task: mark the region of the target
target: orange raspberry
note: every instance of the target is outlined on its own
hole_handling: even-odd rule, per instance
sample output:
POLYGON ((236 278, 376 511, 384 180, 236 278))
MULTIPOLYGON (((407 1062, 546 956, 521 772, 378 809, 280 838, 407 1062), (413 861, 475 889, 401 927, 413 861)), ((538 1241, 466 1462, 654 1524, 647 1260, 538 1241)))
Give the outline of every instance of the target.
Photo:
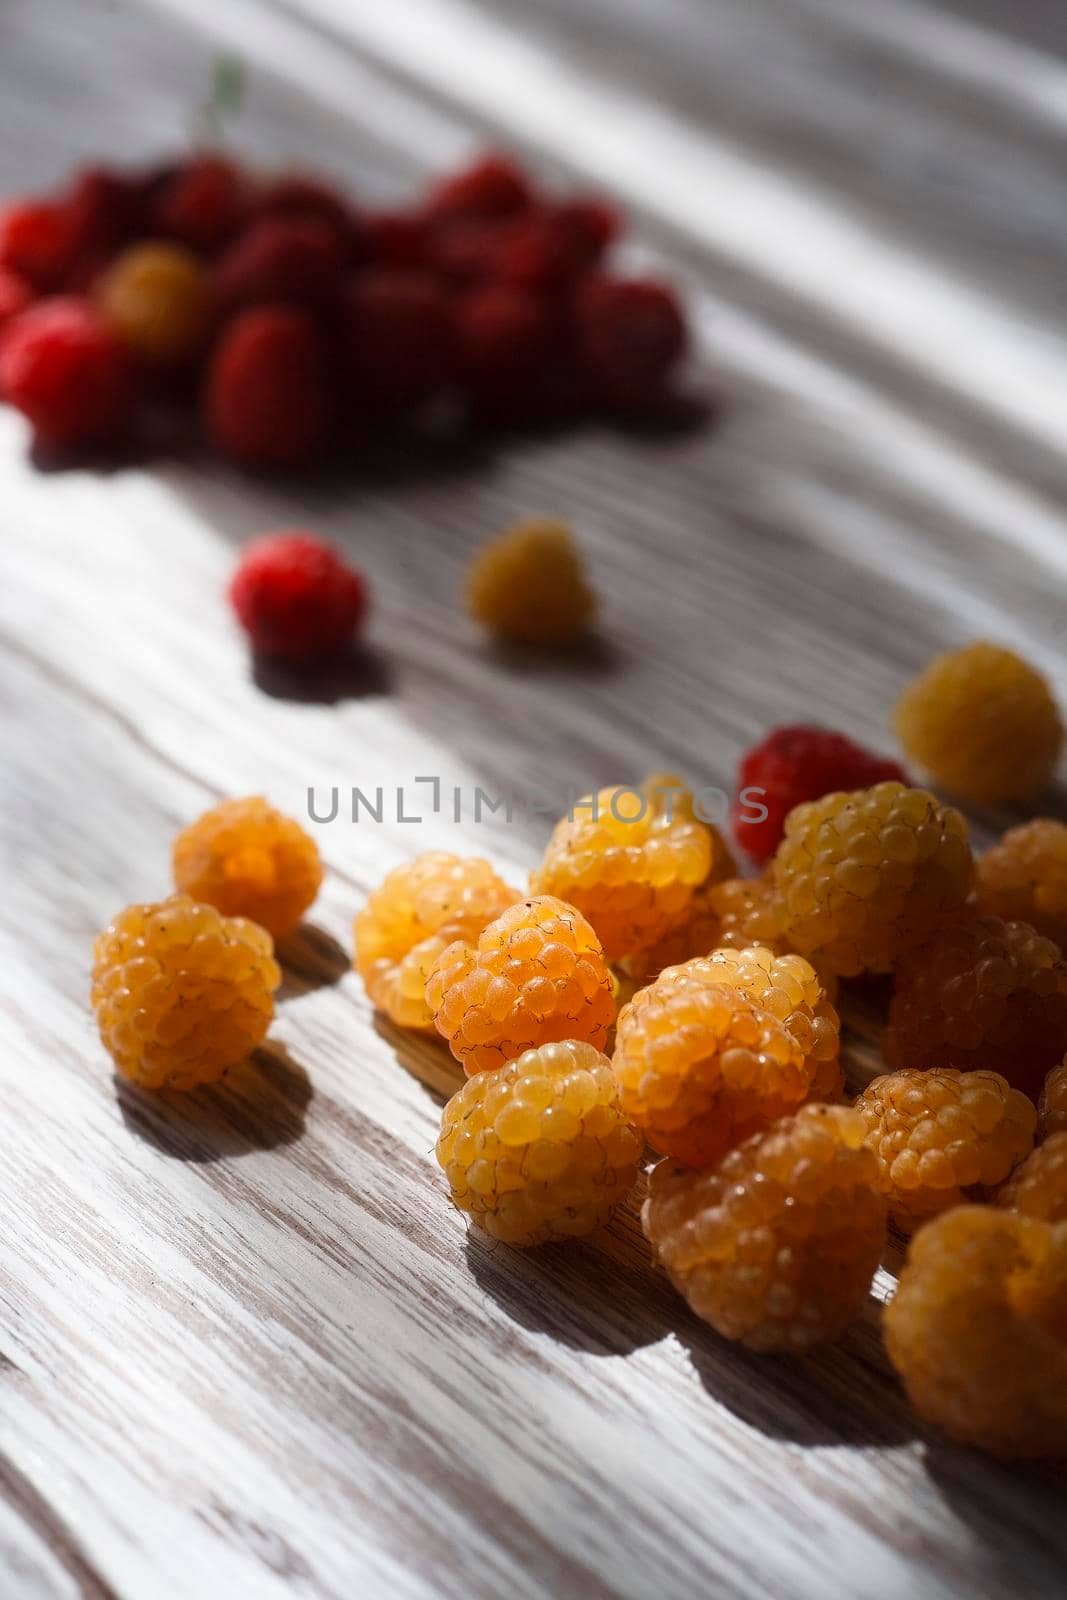
POLYGON ((765 947, 752 946, 741 951, 726 947, 714 950, 709 957, 687 963, 687 973, 713 983, 725 983, 782 1022, 798 1044, 813 1074, 823 1073, 827 1082, 838 1083, 841 1023, 813 966, 797 954, 778 954, 765 947))
POLYGON ((195 254, 179 245, 150 242, 129 247, 110 267, 97 288, 96 296, 102 315, 127 346, 151 364, 169 366, 183 365, 198 358, 206 345, 214 306, 208 271, 195 254))
POLYGON ((802 954, 844 976, 888 971, 904 952, 934 930, 942 916, 962 904, 970 889, 973 868, 965 819, 926 792, 889 781, 866 790, 836 794, 796 807, 786 819, 785 836, 773 861, 774 881, 785 940, 802 954))
POLYGON ((893 726, 907 754, 943 789, 975 805, 997 805, 1029 799, 1049 785, 1063 742, 1062 720, 1045 679, 1012 651, 983 641, 936 657, 906 689, 896 708, 893 726))
POLYGON ((485 860, 429 851, 391 871, 354 919, 355 963, 373 1004, 400 1026, 434 1030, 433 1013, 426 1001, 426 981, 438 956, 457 939, 476 939, 486 926, 520 898, 518 892, 506 884, 485 860))
POLYGON ((102 1040, 120 1073, 144 1088, 190 1089, 216 1080, 262 1042, 273 1016, 272 993, 281 980, 270 936, 262 927, 244 919, 223 917, 214 907, 197 904, 182 894, 159 903, 128 906, 95 941, 91 997, 102 1040))
POLYGON ((903 1070, 874 1079, 854 1104, 865 1125, 867 1145, 877 1157, 880 1187, 887 1196, 891 1216, 906 1228, 963 1200, 967 1192, 1000 1184, 1032 1148, 1037 1115, 1031 1102, 996 1073, 987 1071, 903 1070))
POLYGON ((534 1047, 562 1040, 583 1041, 603 1049, 615 1014, 612 978, 594 931, 577 910, 550 895, 526 899, 510 907, 486 927, 475 944, 461 941, 448 946, 433 965, 426 986, 426 1000, 438 1028, 469 1076, 495 1068, 534 1047))
POLYGON ((666 1160, 653 1169, 642 1215, 643 1228, 675 1285, 695 1312, 725 1336, 760 1351, 798 1351, 839 1336, 862 1310, 886 1240, 885 1202, 877 1191, 875 1161, 863 1144, 862 1122, 847 1108, 812 1104, 752 1137, 708 1172, 693 1172, 666 1160))
POLYGON ((323 877, 317 845, 296 822, 268 804, 262 796, 225 801, 205 813, 176 836, 172 854, 174 886, 197 901, 212 905, 227 916, 244 916, 262 925, 278 941, 294 928, 316 897, 323 877))
POLYGON ((620 1084, 623 1108, 658 1151, 694 1167, 708 1166, 741 1141, 802 1104, 811 1087, 815 1065, 784 1021, 756 1004, 722 972, 720 976, 708 962, 696 961, 666 971, 627 1005, 618 1018, 613 1065, 620 1084))
POLYGON ((620 1110, 617 1087, 609 1062, 593 1045, 576 1040, 543 1044, 494 1069, 476 1074, 450 1099, 444 1109, 436 1156, 446 1176, 454 1203, 491 1236, 516 1246, 535 1246, 547 1240, 584 1235, 603 1224, 636 1183, 644 1141, 620 1110))
POLYGON ((1043 1139, 1056 1132, 1067 1131, 1067 1059, 1048 1074, 1045 1080, 1038 1104, 1038 1121, 1039 1137, 1043 1139))
POLYGON ((516 642, 539 645, 565 644, 586 629, 596 609, 596 600, 586 580, 582 563, 568 526, 551 520, 522 522, 481 548, 474 558, 467 579, 468 606, 474 618, 500 636, 516 642))
POLYGON ((956 1206, 923 1227, 914 1238, 894 1297, 884 1312, 886 1349, 918 1413, 957 1441, 1007 1459, 1064 1456, 1067 1452, 1067 1224, 1056 1225, 991 1206, 956 1206))
POLYGON ((997 1192, 996 1204, 1052 1223, 1067 1222, 1067 1131, 1051 1134, 1013 1172, 997 1192))
POLYGON ((709 827, 695 818, 686 792, 668 793, 663 784, 674 785, 676 779, 648 778, 640 789, 611 787, 578 802, 572 815, 559 821, 550 839, 542 865, 530 876, 533 893, 557 895, 577 907, 594 926, 609 960, 622 961, 657 943, 686 917, 695 891, 715 870, 715 842, 709 827))
POLYGON ((898 968, 883 1047, 889 1066, 988 1068, 1001 1072, 1013 1084, 1037 1097, 1045 1073, 1067 1052, 1067 967, 1058 948, 1025 924, 964 915, 944 924, 933 937, 906 957, 898 968))
POLYGON ((1067 943, 1067 825, 1047 818, 1038 818, 1010 830, 976 861, 976 903, 982 914, 1028 923, 1040 934, 1062 947, 1067 943))

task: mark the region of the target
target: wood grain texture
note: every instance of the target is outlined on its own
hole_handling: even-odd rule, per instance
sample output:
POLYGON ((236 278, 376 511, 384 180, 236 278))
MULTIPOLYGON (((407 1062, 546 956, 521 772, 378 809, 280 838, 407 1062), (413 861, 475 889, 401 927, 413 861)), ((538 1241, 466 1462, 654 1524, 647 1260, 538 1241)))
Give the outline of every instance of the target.
MULTIPOLYGON (((85 153, 135 158, 180 140, 217 48, 241 50, 252 84, 234 141, 257 160, 312 159, 368 195, 396 196, 488 135, 518 144, 552 177, 575 175, 619 191, 638 216, 633 259, 665 263, 685 278, 700 336, 692 385, 715 403, 709 424, 658 438, 594 428, 439 457, 380 457, 321 487, 268 487, 187 455, 113 471, 40 472, 26 457, 22 425, 0 411, 0 710, 3 726, 0 1270, 0 1592, 19 1597, 519 1597, 952 1597, 1062 1594, 1067 1541, 1061 1480, 999 1468, 932 1438, 909 1416, 879 1348, 878 1309, 899 1258, 889 1259, 866 1317, 838 1349, 794 1363, 747 1358, 698 1325, 650 1268, 633 1210, 593 1242, 522 1256, 470 1235, 445 1202, 431 1154, 441 1096, 456 1082, 445 1055, 376 1021, 347 963, 351 917, 370 886, 415 849, 474 849, 517 878, 544 842, 544 819, 320 826, 328 878, 310 925, 284 950, 286 981, 270 1042, 222 1088, 177 1105, 114 1084, 85 1006, 89 941, 118 906, 165 890, 170 837, 215 797, 259 791, 301 816, 309 787, 399 785, 432 773, 448 786, 582 788, 669 767, 726 786, 740 748, 772 721, 811 715, 879 743, 894 692, 934 648, 984 632, 1026 646, 1067 700, 1063 610, 1067 351, 1061 326, 1067 85, 1062 23, 1000 19, 997 9, 827 0, 588 0, 428 0, 348 8, 318 0, 160 0, 156 7, 10 0, 0 13, 0 187, 49 182, 85 153), (219 596, 238 542, 250 532, 310 520, 368 568, 377 600, 365 658, 304 701, 284 679, 254 679, 219 596), (575 520, 604 600, 603 646, 541 670, 485 648, 455 603, 469 551, 509 517, 547 511, 575 520)), ((859 1016, 852 1066, 870 1070, 859 1016)))

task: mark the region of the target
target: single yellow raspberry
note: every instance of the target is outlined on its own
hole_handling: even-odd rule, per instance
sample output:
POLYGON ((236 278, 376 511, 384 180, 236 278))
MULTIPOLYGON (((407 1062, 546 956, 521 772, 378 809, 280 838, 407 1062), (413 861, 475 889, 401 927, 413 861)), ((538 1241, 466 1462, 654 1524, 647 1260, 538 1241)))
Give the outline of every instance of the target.
POLYGON ((1045 1080, 1038 1104, 1038 1136, 1043 1139, 1056 1132, 1067 1131, 1067 1058, 1062 1063, 1051 1070, 1045 1080))
POLYGON ((540 868, 530 875, 532 893, 555 895, 576 906, 594 926, 609 960, 621 962, 652 946, 686 918, 695 890, 715 873, 715 841, 707 825, 695 818, 687 792, 664 789, 662 777, 653 777, 637 788, 609 787, 583 799, 555 827, 540 868))
POLYGON ((845 976, 888 971, 905 951, 931 933, 944 915, 962 904, 970 890, 973 868, 965 819, 926 792, 889 781, 866 790, 830 795, 795 808, 787 818, 785 836, 773 861, 774 885, 786 942, 818 966, 845 976))
POLYGON ((506 910, 485 928, 475 944, 458 940, 442 952, 431 969, 426 986, 426 999, 436 1025, 469 1076, 495 1068, 533 1048, 560 1040, 579 1040, 603 1050, 615 1015, 613 979, 593 929, 575 908, 548 895, 522 900, 506 910))
POLYGON ((144 1088, 190 1089, 216 1080, 262 1042, 273 1016, 272 993, 281 981, 270 935, 260 926, 245 919, 224 917, 214 908, 178 894, 160 903, 128 906, 95 941, 91 998, 103 1042, 120 1073, 144 1088))
POLYGON ((895 710, 894 727, 909 758, 928 772, 935 783, 960 799, 978 805, 998 805, 1027 800, 1044 790, 1052 777, 1063 742, 1063 724, 1046 680, 1013 651, 982 641, 936 657, 906 689, 895 710))
POLYGON ((208 270, 193 253, 177 245, 151 242, 132 246, 116 259, 100 281, 96 294, 101 313, 125 343, 148 363, 174 367, 197 359, 208 338, 214 305, 208 270))
POLYGON ((709 1171, 693 1172, 667 1159, 652 1170, 642 1216, 644 1230, 673 1282, 696 1313, 725 1336, 760 1351, 798 1351, 839 1336, 862 1310, 886 1240, 885 1202, 876 1188, 875 1161, 863 1144, 863 1123, 847 1108, 811 1104, 756 1134, 709 1171))
POLYGON ((1007 1459, 1067 1456, 1067 1224, 1051 1225, 1039 1219, 987 1206, 957 1206, 925 1225, 913 1238, 896 1293, 884 1312, 886 1349, 918 1413, 957 1441, 1007 1459))
POLYGON ((800 1047, 814 1077, 817 1073, 835 1086, 839 1083, 840 1021, 814 968, 802 957, 792 953, 778 954, 765 947, 754 946, 741 950, 726 947, 713 950, 708 957, 686 963, 687 974, 714 983, 724 983, 737 990, 756 1005, 781 1021, 800 1047))
POLYGON ((177 835, 171 856, 176 889, 201 903, 213 905, 226 916, 242 916, 259 923, 278 941, 291 931, 316 898, 323 876, 317 845, 300 825, 258 797, 225 801, 204 814, 177 835))
POLYGON ((651 985, 639 991, 618 1017, 613 1061, 625 1111, 658 1151, 696 1168, 711 1165, 729 1149, 781 1116, 798 1108, 810 1091, 815 1065, 784 1021, 756 1004, 722 972, 720 979, 709 962, 697 961, 664 971, 651 985))
POLYGON ((521 523, 478 550, 467 577, 467 598, 472 617, 507 640, 534 645, 562 644, 573 640, 588 627, 597 606, 585 577, 583 566, 568 526, 547 519, 521 523))
POLYGON ((454 1203, 491 1236, 516 1246, 535 1246, 547 1240, 585 1235, 605 1222, 636 1183, 644 1141, 620 1110, 617 1087, 609 1062, 593 1045, 579 1041, 558 1041, 531 1049, 500 1067, 476 1074, 450 1099, 444 1109, 436 1156, 446 1176, 454 1203))
POLYGON ((1046 1072, 1067 1052, 1067 966, 1058 947, 1025 924, 966 914, 946 921, 929 940, 904 957, 898 966, 883 1047, 889 1066, 987 1068, 1001 1072, 1012 1084, 1037 1098, 1046 1072))
POLYGON ((997 1073, 984 1071, 904 1070, 874 1078, 854 1105, 864 1122, 867 1144, 878 1160, 879 1185, 887 1198, 891 1216, 905 1229, 964 1200, 968 1192, 999 1185, 1032 1148, 1037 1115, 1032 1102, 997 1073))
POLYGON ((457 939, 476 939, 488 924, 520 898, 518 891, 508 886, 485 860, 429 851, 391 871, 354 919, 355 963, 372 1003, 400 1026, 434 1030, 434 1016, 426 1000, 427 977, 441 953, 457 939))
POLYGON ((1052 1134, 1018 1165, 997 1192, 996 1200, 999 1205, 1052 1223, 1067 1222, 1067 1131, 1052 1134))
POLYGON ((1024 922, 1062 948, 1067 944, 1067 825, 1051 819, 1038 818, 1007 831, 998 843, 976 860, 975 900, 980 912, 1010 921, 1024 922))

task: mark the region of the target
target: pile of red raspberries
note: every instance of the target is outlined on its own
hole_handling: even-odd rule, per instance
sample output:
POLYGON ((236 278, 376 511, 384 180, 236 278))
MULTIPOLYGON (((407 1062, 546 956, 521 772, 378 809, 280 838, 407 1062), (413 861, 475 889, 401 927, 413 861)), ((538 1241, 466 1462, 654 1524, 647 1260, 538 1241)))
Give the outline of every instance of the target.
POLYGON ((650 279, 613 276, 605 263, 622 227, 619 212, 599 198, 551 198, 511 158, 493 153, 436 183, 410 210, 361 210, 331 185, 301 172, 263 178, 218 153, 197 153, 166 167, 135 173, 86 168, 57 196, 13 202, 0 216, 0 394, 28 418, 38 447, 50 454, 129 444, 150 406, 162 399, 195 407, 202 433, 224 456, 251 468, 299 470, 351 450, 383 428, 426 424, 442 416, 479 426, 516 428, 599 414, 630 416, 659 410, 686 342, 684 317, 672 287, 650 279))

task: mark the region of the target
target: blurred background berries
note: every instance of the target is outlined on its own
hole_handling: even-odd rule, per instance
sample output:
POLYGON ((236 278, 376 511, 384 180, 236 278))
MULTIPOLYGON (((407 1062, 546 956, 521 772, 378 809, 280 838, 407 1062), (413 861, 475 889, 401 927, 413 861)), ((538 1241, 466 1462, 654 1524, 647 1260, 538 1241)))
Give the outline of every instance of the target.
MULTIPOLYGON (((20 360, 4 377, 4 397, 27 417, 37 441, 53 452, 130 440, 140 420, 132 380, 140 368, 200 375, 173 394, 196 409, 203 435, 218 452, 248 469, 306 471, 332 452, 345 458, 379 428, 434 426, 444 405, 452 426, 509 427, 656 411, 664 404, 687 343, 681 302, 668 284, 616 276, 605 258, 623 229, 619 212, 594 196, 549 196, 507 155, 491 154, 438 181, 406 210, 363 211, 333 184, 307 172, 254 173, 220 152, 205 150, 142 172, 87 167, 55 195, 14 200, 0 214, 0 327, 19 339, 20 360), (50 306, 58 295, 67 311, 110 332, 123 352, 89 357, 86 338, 57 337, 50 306), (69 388, 106 399, 102 405, 64 399, 69 388), (26 348, 32 352, 33 378, 26 376, 26 348)), ((158 399, 156 381, 142 391, 158 399)))

